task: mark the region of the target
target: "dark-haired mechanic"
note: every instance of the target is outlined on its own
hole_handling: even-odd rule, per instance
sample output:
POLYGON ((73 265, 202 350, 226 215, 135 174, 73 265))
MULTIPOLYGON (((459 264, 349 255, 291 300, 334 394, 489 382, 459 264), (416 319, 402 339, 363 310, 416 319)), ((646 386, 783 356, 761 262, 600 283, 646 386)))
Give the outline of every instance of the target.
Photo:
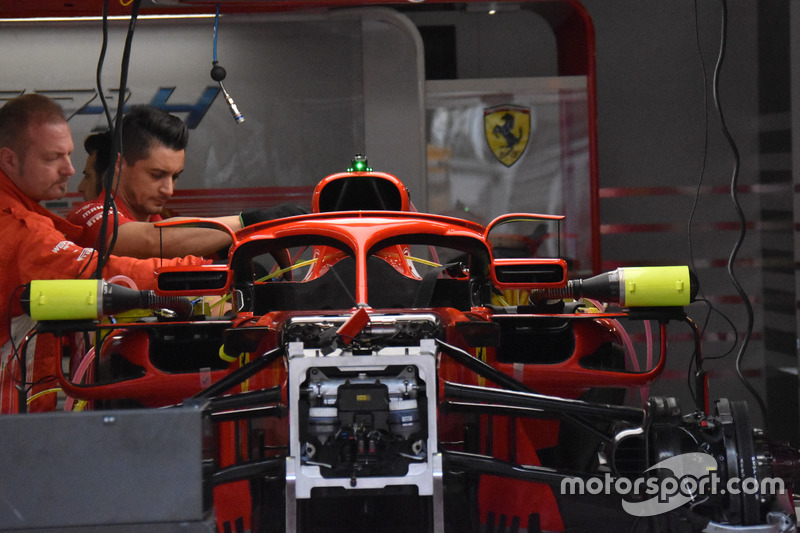
POLYGON ((102 191, 102 181, 101 177, 104 171, 108 168, 111 148, 111 133, 108 131, 102 131, 90 135, 85 139, 83 144, 87 155, 82 178, 78 185, 77 190, 83 197, 85 201, 92 201, 99 197, 102 191))
MULTIPOLYGON (((163 220, 162 215, 165 205, 172 196, 176 182, 184 168, 185 151, 188 141, 188 130, 181 119, 153 106, 142 105, 133 107, 123 116, 121 142, 122 150, 115 169, 114 197, 118 222, 117 236, 112 252, 118 255, 143 258, 152 257, 177 257, 188 255, 208 256, 231 244, 229 234, 217 230, 204 228, 156 228, 153 223, 163 220)), ((101 230, 105 197, 108 192, 104 191, 98 198, 79 207, 67 216, 68 220, 85 228, 79 245, 96 246, 101 230)), ((288 204, 211 219, 226 225, 235 232, 250 224, 305 213, 304 209, 288 204)), ((107 224, 106 239, 110 241, 112 224, 107 224)))

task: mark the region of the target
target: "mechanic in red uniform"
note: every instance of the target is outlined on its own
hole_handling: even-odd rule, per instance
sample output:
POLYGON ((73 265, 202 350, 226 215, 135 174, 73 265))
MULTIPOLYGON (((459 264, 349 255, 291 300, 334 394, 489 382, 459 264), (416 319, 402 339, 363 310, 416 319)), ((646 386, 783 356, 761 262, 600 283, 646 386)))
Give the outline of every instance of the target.
MULTIPOLYGON (((118 223, 118 231, 113 250, 114 254, 140 258, 155 257, 179 257, 190 254, 208 256, 231 244, 229 234, 217 230, 204 228, 156 228, 153 223, 163 220, 162 213, 167 202, 173 195, 175 184, 184 167, 185 149, 188 142, 188 129, 179 118, 153 106, 139 105, 131 108, 122 121, 121 156, 116 165, 114 192, 118 223)), ((84 232, 78 244, 89 247, 95 246, 101 230, 105 198, 108 193, 104 191, 98 198, 75 209, 66 217, 70 222, 84 227, 84 232)), ((305 213, 302 208, 288 204, 212 219, 225 224, 235 232, 250 224, 305 213)), ((107 242, 111 237, 112 224, 107 224, 107 242)))
MULTIPOLYGON (((0 303, 0 412, 16 412, 15 401, 18 371, 14 369, 19 359, 13 357, 15 349, 34 324, 22 311, 19 301, 22 286, 36 279, 60 279, 91 278, 97 266, 97 255, 92 249, 78 246, 74 241, 80 240, 83 229, 48 211, 38 202, 62 198, 66 192, 68 179, 75 173, 69 157, 74 148, 71 133, 61 107, 47 97, 37 94, 27 94, 8 101, 0 110, 0 303)), ((101 272, 106 279, 120 274, 131 278, 140 289, 154 288, 154 270, 161 265, 200 264, 203 259, 192 257, 170 260, 153 259, 145 260, 111 256, 101 272)), ((39 383, 31 392, 54 386, 50 380, 55 362, 54 341, 48 334, 36 339, 37 349, 28 351, 28 376, 33 383, 39 383)), ((55 405, 55 395, 44 395, 30 406, 31 411, 52 409, 55 405)))
POLYGON ((107 130, 90 134, 84 141, 83 145, 87 155, 82 178, 78 185, 77 190, 83 197, 86 202, 94 200, 102 193, 102 182, 101 177, 104 170, 108 168, 111 146, 111 132, 107 130))

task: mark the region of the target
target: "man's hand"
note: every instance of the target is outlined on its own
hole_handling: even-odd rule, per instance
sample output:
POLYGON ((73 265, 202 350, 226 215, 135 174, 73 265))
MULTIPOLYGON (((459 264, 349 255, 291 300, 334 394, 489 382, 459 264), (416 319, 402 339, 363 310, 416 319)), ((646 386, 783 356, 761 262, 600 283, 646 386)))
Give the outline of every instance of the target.
POLYGON ((244 211, 240 213, 240 219, 243 227, 248 226, 262 222, 299 215, 307 214, 310 212, 304 207, 289 203, 285 203, 263 209, 257 209, 244 211))

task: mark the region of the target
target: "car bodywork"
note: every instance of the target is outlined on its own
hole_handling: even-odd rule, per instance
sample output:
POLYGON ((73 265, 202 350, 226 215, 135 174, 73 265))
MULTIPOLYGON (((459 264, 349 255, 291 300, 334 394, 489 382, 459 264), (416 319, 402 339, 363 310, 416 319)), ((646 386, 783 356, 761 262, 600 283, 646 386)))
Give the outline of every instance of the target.
MULTIPOLYGON (((782 477, 790 487, 796 455, 751 427, 745 402, 701 398, 685 414, 672 398, 650 398, 639 408, 625 396, 656 380, 667 362, 667 324, 687 319, 681 306, 621 308, 570 296, 567 258, 540 256, 557 248, 559 216, 516 213, 502 216, 485 227, 475 222, 414 211, 402 182, 390 174, 352 169, 326 177, 315 190, 310 214, 261 223, 235 234, 225 263, 158 271, 159 301, 175 310, 115 315, 113 322, 91 323, 98 342, 91 354, 72 353, 72 374, 58 369, 61 387, 89 410, 198 408, 211 433, 202 483, 208 512, 221 531, 593 531, 623 527, 656 531, 794 530, 794 517, 790 489, 778 494, 690 494, 688 504, 642 512, 647 497, 616 490, 578 494, 565 492, 575 481, 652 479, 659 483, 671 476, 650 468, 664 460, 698 452, 717 458, 721 479, 782 477), (657 356, 641 369, 626 358, 625 320, 656 322, 657 356), (518 227, 533 222, 535 230, 526 234, 518 227)), ((44 331, 73 332, 87 325, 44 324, 44 331)))

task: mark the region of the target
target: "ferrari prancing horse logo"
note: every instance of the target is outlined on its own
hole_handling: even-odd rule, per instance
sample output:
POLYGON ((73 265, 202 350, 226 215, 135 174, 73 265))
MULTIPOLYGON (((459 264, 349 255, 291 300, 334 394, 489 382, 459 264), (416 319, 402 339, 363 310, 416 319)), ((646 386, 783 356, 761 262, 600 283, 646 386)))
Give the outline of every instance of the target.
POLYGON ((484 109, 484 118, 485 136, 490 149, 497 159, 507 167, 513 165, 521 156, 527 147, 530 131, 530 108, 510 105, 502 105, 484 109))

